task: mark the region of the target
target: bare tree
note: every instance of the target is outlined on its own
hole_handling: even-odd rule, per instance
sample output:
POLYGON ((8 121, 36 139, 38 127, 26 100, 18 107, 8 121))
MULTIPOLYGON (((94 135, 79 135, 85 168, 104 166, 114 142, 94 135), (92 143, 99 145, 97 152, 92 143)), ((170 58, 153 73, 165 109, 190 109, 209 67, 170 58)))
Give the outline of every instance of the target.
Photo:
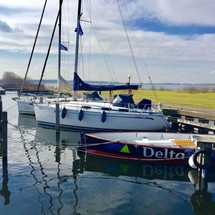
MULTIPOLYGON (((23 82, 23 78, 22 78, 13 72, 4 72, 3 76, 2 77, 1 84, 3 88, 8 89, 19 90, 21 87, 23 82)), ((36 90, 37 88, 37 84, 31 83, 31 81, 30 80, 26 80, 24 86, 25 89, 28 90, 36 90)), ((43 85, 41 85, 40 90, 44 90, 45 88, 45 86, 43 85)))
POLYGON ((20 76, 17 75, 13 72, 4 72, 4 74, 3 74, 1 82, 2 82, 2 85, 5 89, 10 88, 18 89, 21 85, 23 80, 20 76))

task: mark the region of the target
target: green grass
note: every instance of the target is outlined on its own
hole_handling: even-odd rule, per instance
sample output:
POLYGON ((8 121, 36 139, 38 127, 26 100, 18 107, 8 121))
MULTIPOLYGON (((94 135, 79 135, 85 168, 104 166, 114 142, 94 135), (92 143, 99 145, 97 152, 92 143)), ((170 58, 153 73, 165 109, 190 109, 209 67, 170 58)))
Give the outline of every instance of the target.
POLYGON ((211 92, 205 92, 207 93, 199 92, 195 92, 175 91, 155 91, 155 92, 147 90, 139 90, 134 93, 138 95, 134 95, 135 101, 139 100, 143 97, 149 98, 150 99, 155 102, 157 101, 164 104, 169 105, 173 105, 186 106, 202 108, 215 109, 215 93, 211 92), (155 96, 156 93, 156 98, 155 96))
MULTIPOLYGON (((141 90, 137 90, 133 91, 135 103, 139 101, 143 98, 147 98, 152 100, 153 102, 157 102, 161 103, 165 105, 174 105, 185 106, 203 108, 211 109, 215 109, 215 93, 213 92, 204 92, 206 93, 201 92, 197 92, 177 91, 163 91, 141 90)), ((119 92, 114 92, 114 94, 121 93, 127 93, 127 91, 117 91, 119 92)), ((109 94, 103 93, 101 94, 103 95, 107 95, 109 94)))

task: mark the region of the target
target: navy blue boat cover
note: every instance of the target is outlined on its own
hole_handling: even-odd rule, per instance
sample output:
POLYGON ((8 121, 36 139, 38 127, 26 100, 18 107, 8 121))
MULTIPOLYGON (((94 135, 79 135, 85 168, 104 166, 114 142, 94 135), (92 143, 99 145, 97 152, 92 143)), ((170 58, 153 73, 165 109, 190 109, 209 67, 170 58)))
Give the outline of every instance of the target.
POLYGON ((91 91, 107 91, 118 90, 131 89, 135 90, 138 89, 138 85, 93 85, 85 83, 78 75, 77 73, 74 73, 73 86, 73 90, 76 91, 80 90, 91 91))

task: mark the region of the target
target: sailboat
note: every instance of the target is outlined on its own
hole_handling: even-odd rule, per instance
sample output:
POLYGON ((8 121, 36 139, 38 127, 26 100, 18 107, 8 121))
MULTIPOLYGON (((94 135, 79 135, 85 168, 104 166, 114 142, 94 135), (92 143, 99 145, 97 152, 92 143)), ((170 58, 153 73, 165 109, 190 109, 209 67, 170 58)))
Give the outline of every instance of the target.
MULTIPOLYGON (((138 85, 134 85, 130 84, 126 85, 103 85, 101 86, 89 84, 85 82, 79 77, 78 72, 79 41, 79 37, 83 34, 80 23, 81 15, 82 15, 81 8, 82 0, 78 0, 78 7, 76 33, 75 66, 74 64, 73 93, 73 100, 68 102, 59 102, 59 114, 60 118, 56 119, 56 104, 35 104, 34 107, 36 119, 39 126, 55 127, 58 120, 60 129, 69 129, 81 131, 148 131, 155 131, 169 129, 169 124, 160 107, 154 108, 151 101, 147 99, 143 99, 137 104, 135 104, 132 94, 119 94, 111 101, 102 100, 97 92, 105 91, 124 90, 129 90, 138 89, 138 85), (79 99, 76 95, 77 91, 93 91, 93 94, 84 94, 87 96, 83 99, 79 99)), ((59 44, 61 44, 60 37, 61 24, 59 20, 59 44)), ((60 58, 60 51, 59 49, 59 60, 60 58)), ((61 7, 59 10, 61 15, 61 7)), ((59 61, 58 60, 60 66, 60 59, 59 61)))
MULTIPOLYGON (((41 84, 46 66, 49 55, 50 49, 52 44, 53 38, 57 24, 57 20, 59 19, 59 12, 56 19, 49 46, 41 75, 41 77, 38 84, 34 84, 28 83, 27 78, 27 77, 32 59, 37 41, 41 26, 46 7, 47 3, 47 0, 44 3, 44 4, 43 8, 35 38, 31 53, 27 67, 27 68, 20 91, 18 92, 18 96, 13 98, 17 103, 18 110, 19 114, 24 115, 35 115, 34 106, 34 104, 56 102, 56 100, 60 101, 64 100, 68 101, 70 99, 68 95, 64 94, 61 95, 61 97, 54 95, 54 92, 50 90, 46 90, 45 86, 41 84), (24 88, 24 87, 28 88, 25 91, 24 88), (29 87, 33 89, 30 90, 28 89, 29 87)), ((63 85, 64 88, 71 90, 71 86, 69 86, 69 83, 62 77, 60 73, 59 74, 59 85, 63 85)), ((61 5, 63 1, 61 0, 60 3, 61 5)))

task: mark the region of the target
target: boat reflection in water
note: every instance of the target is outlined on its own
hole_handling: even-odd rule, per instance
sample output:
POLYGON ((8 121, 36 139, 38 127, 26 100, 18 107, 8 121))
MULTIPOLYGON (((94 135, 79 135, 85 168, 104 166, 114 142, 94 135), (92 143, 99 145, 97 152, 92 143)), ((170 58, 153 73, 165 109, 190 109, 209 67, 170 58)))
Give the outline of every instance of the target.
POLYGON ((152 183, 156 183, 153 181, 157 179, 159 180, 185 182, 191 182, 194 187, 194 192, 190 195, 188 199, 192 207, 194 214, 199 215, 210 215, 214 213, 215 207, 215 202, 212 195, 208 190, 208 184, 215 182, 215 169, 211 169, 207 170, 207 174, 205 174, 204 170, 199 170, 193 169, 187 166, 166 165, 162 165, 133 161, 122 160, 111 158, 102 157, 84 153, 80 152, 78 153, 80 160, 74 161, 73 166, 78 174, 84 173, 86 171, 92 172, 103 173, 107 175, 118 177, 123 176, 135 177, 143 178, 149 180, 149 184, 152 183))
POLYGON ((65 146, 71 146, 78 147, 78 145, 80 141, 80 133, 76 132, 68 131, 60 131, 59 133, 54 129, 39 127, 37 127, 36 130, 35 138, 35 142, 46 142, 47 144, 56 143, 60 143, 65 146))
POLYGON ((26 115, 19 115, 18 118, 18 126, 21 128, 29 129, 36 128, 37 124, 35 117, 36 116, 26 115))
POLYGON ((36 120, 34 116, 24 115, 19 115, 18 122, 18 127, 25 130, 27 129, 31 129, 31 132, 32 134, 34 130, 36 131, 34 135, 35 135, 35 139, 34 140, 36 143, 41 142, 48 144, 52 144, 59 143, 72 146, 77 146, 78 143, 79 145, 80 139, 80 133, 78 132, 66 131, 62 131, 56 132, 56 130, 52 128, 48 128, 37 126, 37 124, 36 120))
POLYGON ((178 181, 189 181, 188 173, 190 169, 189 167, 185 166, 158 165, 149 164, 142 162, 134 161, 122 160, 91 155, 91 154, 78 153, 78 154, 80 158, 80 170, 83 171, 83 170, 95 172, 99 172, 114 176, 128 176, 139 177, 149 179, 175 180, 178 181))

